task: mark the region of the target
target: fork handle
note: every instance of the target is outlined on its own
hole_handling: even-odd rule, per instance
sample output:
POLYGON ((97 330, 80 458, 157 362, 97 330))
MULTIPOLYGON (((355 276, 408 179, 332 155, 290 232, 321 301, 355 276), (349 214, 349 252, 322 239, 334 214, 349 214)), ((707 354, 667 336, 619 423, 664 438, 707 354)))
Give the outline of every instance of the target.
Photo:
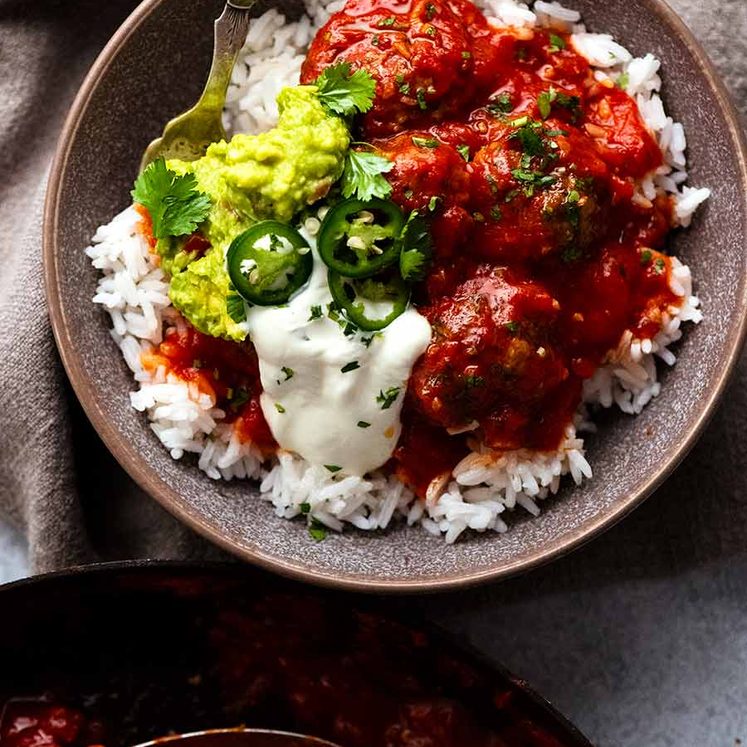
POLYGON ((256 0, 228 0, 222 15, 214 23, 214 52, 209 76, 198 105, 202 107, 220 111, 223 107, 232 72, 237 60, 239 53, 245 42, 251 18, 250 11, 256 0))

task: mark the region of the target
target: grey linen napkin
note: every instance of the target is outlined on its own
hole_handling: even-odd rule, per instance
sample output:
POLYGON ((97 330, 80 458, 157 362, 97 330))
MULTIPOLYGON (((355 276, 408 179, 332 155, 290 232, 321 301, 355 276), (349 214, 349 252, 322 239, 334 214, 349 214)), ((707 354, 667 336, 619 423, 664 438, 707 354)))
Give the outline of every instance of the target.
MULTIPOLYGON (((219 552, 179 524, 139 490, 112 459, 83 416, 61 368, 48 321, 43 292, 41 256, 41 221, 46 178, 63 117, 86 70, 121 20, 134 8, 136 0, 36 0, 0 0, 0 281, 0 516, 16 524, 27 535, 32 569, 37 572, 103 559, 146 557, 177 558, 218 556, 219 552)), ((632 542, 642 548, 651 542, 663 522, 675 525, 668 541, 688 545, 702 541, 691 528, 702 512, 696 494, 706 500, 740 503, 741 486, 730 465, 744 464, 747 447, 747 367, 743 364, 729 395, 730 406, 720 411, 703 442, 673 479, 647 505, 632 542)), ((726 79, 743 113, 747 111, 747 2, 740 0, 674 0, 674 5, 703 42, 726 79)), ((703 552, 736 537, 747 525, 747 510, 717 514, 703 552)), ((631 544, 631 530, 616 530, 605 540, 615 558, 615 548, 631 544)))

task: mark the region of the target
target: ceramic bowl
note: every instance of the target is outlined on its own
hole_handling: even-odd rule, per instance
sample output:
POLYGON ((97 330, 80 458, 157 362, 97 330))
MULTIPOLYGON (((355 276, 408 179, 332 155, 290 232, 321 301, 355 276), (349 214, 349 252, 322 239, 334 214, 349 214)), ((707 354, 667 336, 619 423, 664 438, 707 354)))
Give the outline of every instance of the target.
MULTIPOLYGON (((321 542, 311 541, 303 523, 279 520, 265 501, 257 500, 255 484, 213 482, 187 460, 174 462, 152 433, 143 417, 128 406, 133 379, 109 334, 106 315, 91 304, 98 276, 83 253, 96 227, 125 207, 142 151, 167 120, 196 99, 209 66, 212 20, 220 12, 221 1, 146 0, 116 33, 86 78, 64 127, 49 186, 44 237, 47 291, 52 323, 64 365, 86 413, 108 447, 131 476, 170 512, 222 547, 247 560, 286 575, 322 584, 372 591, 418 591, 463 586, 524 571, 561 555, 608 528, 649 495, 677 465, 703 430, 734 366, 745 333, 747 236, 747 179, 743 136, 723 86, 696 40, 671 9, 659 0, 571 0, 592 30, 610 32, 636 55, 650 51, 663 61, 664 95, 670 115, 684 123, 688 137, 691 184, 709 187, 714 193, 689 230, 674 235, 671 249, 691 266, 706 318, 699 326, 690 326, 676 350, 679 360, 674 368, 662 372, 662 394, 638 417, 604 416, 598 433, 586 441, 595 477, 580 488, 566 488, 545 503, 538 519, 512 515, 508 534, 471 534, 451 546, 417 528, 396 525, 380 534, 349 531, 321 542)), ((293 17, 301 6, 297 0, 282 0, 277 7, 293 17)))

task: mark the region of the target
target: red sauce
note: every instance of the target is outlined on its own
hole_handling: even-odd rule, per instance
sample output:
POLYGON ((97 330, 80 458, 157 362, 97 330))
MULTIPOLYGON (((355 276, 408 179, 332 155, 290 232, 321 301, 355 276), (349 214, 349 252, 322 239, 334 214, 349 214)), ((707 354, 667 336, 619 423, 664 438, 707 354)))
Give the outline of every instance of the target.
POLYGON ((86 721, 80 711, 59 705, 36 701, 17 700, 8 702, 2 712, 0 723, 0 743, 4 747, 65 747, 94 744, 98 741, 97 724, 86 721))
POLYGON ((143 355, 143 364, 149 371, 155 371, 161 365, 185 381, 195 382, 201 391, 215 398, 216 406, 226 411, 225 423, 235 422, 241 440, 250 441, 263 451, 273 452, 277 446, 259 404, 261 389, 257 357, 252 344, 240 344, 203 334, 185 322, 180 328, 171 329, 154 353, 143 355))
POLYGON ((302 82, 312 82, 326 66, 341 61, 369 71, 378 82, 374 108, 361 118, 361 134, 395 163, 387 176, 393 187, 392 199, 408 211, 416 209, 430 216, 435 244, 434 264, 427 280, 416 292, 415 301, 433 327, 432 343, 413 369, 403 421, 403 435, 395 455, 399 474, 422 495, 430 481, 452 468, 466 452, 469 437, 496 449, 556 449, 580 401, 582 380, 591 375, 627 329, 649 338, 659 329, 662 311, 679 301, 669 288, 670 260, 659 252, 672 222, 669 200, 633 200, 636 181, 662 164, 662 152, 641 119, 635 102, 622 89, 595 80, 588 62, 574 50, 570 37, 537 30, 493 29, 469 0, 350 0, 317 34, 302 70, 302 82), (446 435, 470 427, 470 434, 446 435))

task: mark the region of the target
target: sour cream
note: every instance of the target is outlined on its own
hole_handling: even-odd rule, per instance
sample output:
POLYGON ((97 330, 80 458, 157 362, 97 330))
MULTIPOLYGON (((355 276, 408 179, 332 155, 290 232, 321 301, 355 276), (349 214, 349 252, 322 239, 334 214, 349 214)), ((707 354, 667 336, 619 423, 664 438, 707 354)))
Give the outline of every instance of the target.
POLYGON ((413 308, 407 310, 379 333, 357 333, 346 336, 340 323, 327 316, 332 297, 327 284, 327 270, 313 248, 314 268, 308 284, 283 307, 253 307, 248 310, 247 319, 251 339, 257 352, 263 393, 259 402, 274 437, 283 449, 295 452, 309 462, 353 475, 362 475, 384 465, 392 455, 401 431, 400 414, 412 366, 430 343, 431 329, 428 321, 413 308))

